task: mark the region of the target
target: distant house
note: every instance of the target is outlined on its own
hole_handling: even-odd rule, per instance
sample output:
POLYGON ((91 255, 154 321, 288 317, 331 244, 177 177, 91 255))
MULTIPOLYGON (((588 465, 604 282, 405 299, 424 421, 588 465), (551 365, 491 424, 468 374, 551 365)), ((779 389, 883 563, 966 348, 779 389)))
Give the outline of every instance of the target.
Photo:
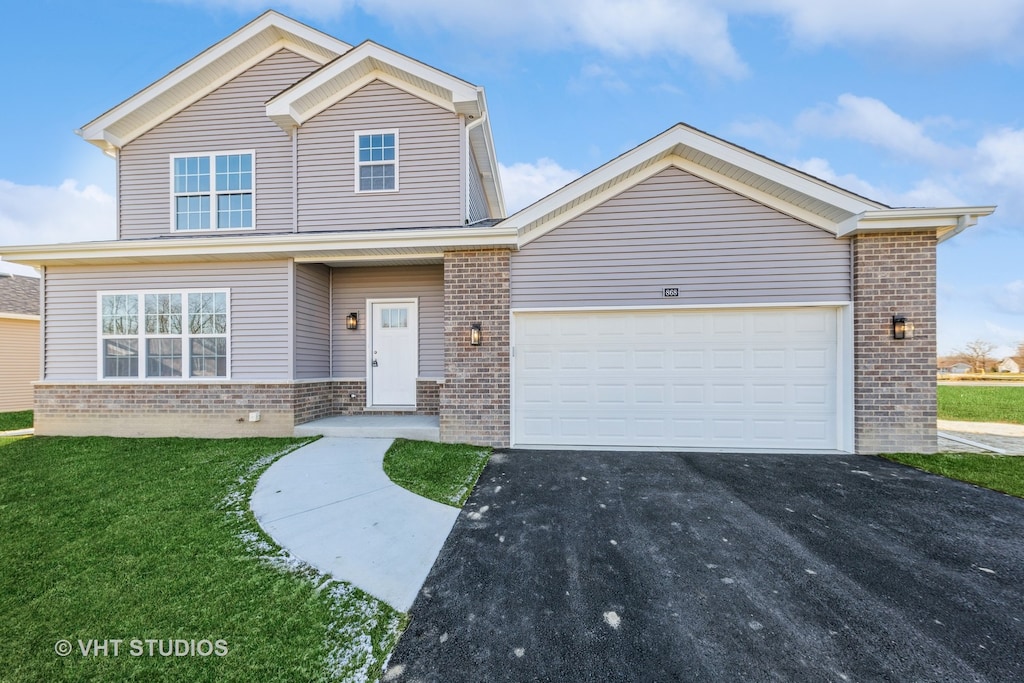
POLYGON ((1020 365, 1013 357, 1007 357, 1001 361, 997 367, 997 372, 1010 373, 1020 373, 1020 365))
POLYGON ((33 383, 40 378, 40 314, 39 279, 0 273, 0 412, 28 410, 33 408, 33 383))
POLYGON ((972 372, 972 367, 969 363, 959 362, 946 369, 949 374, 966 374, 972 372))

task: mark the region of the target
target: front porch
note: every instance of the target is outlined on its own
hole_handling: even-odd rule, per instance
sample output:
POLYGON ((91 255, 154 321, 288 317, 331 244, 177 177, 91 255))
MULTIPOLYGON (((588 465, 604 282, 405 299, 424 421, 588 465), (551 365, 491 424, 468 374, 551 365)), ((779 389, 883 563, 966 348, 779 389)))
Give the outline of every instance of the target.
POLYGON ((426 441, 440 442, 440 418, 436 415, 403 414, 405 415, 337 415, 314 420, 294 427, 294 436, 358 437, 371 438, 402 438, 426 441))

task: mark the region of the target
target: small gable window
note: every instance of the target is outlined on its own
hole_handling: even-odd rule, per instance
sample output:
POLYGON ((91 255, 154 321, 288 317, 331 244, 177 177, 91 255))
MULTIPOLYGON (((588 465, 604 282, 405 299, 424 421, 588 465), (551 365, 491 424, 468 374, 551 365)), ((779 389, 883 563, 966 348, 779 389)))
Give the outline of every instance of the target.
POLYGON ((382 192, 398 190, 398 130, 387 131, 360 131, 355 133, 356 153, 356 192, 382 192))
POLYGON ((173 192, 172 219, 173 229, 177 231, 238 229, 250 229, 254 227, 254 152, 227 152, 185 156, 171 157, 172 188, 173 192))

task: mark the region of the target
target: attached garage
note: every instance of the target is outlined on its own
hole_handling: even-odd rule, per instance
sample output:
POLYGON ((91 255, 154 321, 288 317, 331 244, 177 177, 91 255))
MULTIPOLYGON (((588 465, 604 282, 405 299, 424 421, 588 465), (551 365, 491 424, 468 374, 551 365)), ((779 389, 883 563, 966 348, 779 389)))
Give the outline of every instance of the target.
POLYGON ((840 309, 835 307, 767 308, 748 309, 660 310, 516 313, 514 320, 513 443, 517 446, 660 448, 727 450, 763 449, 833 450, 841 447, 840 309))

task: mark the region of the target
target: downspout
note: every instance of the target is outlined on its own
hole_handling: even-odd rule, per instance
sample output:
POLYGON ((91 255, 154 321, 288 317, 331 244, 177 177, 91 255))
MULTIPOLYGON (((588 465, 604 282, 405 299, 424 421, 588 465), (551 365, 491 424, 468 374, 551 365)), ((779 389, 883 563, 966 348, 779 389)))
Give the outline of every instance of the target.
POLYGON ((464 213, 466 223, 469 224, 470 212, 470 175, 471 171, 470 156, 471 152, 470 137, 470 131, 476 128, 487 120, 487 111, 482 111, 480 117, 465 126, 465 140, 466 156, 464 161, 466 166, 465 181, 465 192, 466 190, 464 213))
POLYGON ((297 147, 298 127, 292 129, 292 154, 293 176, 293 195, 292 199, 293 209, 293 233, 298 233, 298 165, 297 161, 298 153, 297 147))

